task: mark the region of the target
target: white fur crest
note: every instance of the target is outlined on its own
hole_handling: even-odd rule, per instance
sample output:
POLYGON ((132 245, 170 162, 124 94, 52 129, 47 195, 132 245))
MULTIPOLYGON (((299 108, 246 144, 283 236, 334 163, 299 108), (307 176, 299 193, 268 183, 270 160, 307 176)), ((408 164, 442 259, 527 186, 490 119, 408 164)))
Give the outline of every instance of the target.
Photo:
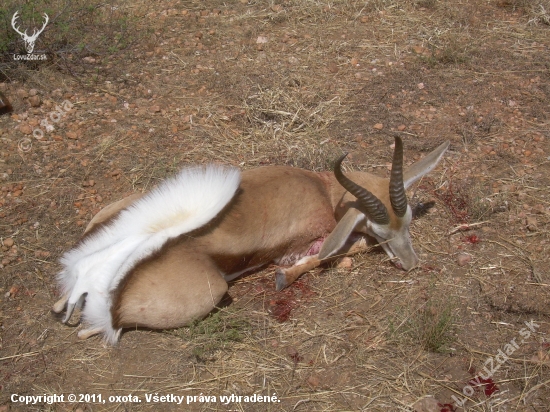
POLYGON ((115 220, 88 237, 78 246, 64 254, 61 260, 64 269, 58 274, 58 281, 64 294, 69 294, 68 305, 77 305, 82 296, 86 293, 86 303, 82 312, 83 318, 90 328, 102 330, 108 343, 116 343, 120 330, 113 329, 110 309, 112 302, 111 293, 125 276, 136 264, 162 247, 168 240, 202 227, 218 215, 234 196, 240 184, 240 172, 236 168, 213 165, 183 169, 177 176, 163 182, 159 186, 127 208, 121 211, 115 220))

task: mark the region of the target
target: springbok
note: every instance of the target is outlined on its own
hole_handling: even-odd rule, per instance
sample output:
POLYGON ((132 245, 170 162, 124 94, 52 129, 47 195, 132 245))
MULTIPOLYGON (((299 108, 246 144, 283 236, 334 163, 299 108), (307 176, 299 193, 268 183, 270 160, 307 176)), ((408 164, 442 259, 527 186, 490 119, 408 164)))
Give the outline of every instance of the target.
POLYGON ((44 12, 44 21, 43 26, 39 29, 34 28, 33 34, 29 36, 26 29, 25 32, 21 32, 19 28, 15 25, 18 18, 18 11, 16 11, 12 17, 12 21, 11 21, 13 29, 20 35, 24 42, 26 50, 28 54, 32 54, 35 46, 35 43, 38 37, 43 31, 49 21, 48 15, 44 12))
POLYGON ((273 263, 280 266, 275 275, 277 291, 285 288, 305 272, 338 254, 352 254, 366 249, 368 239, 375 239, 398 268, 410 270, 419 263, 412 246, 409 231, 412 214, 405 190, 437 165, 449 145, 447 141, 403 172, 403 143, 396 137, 390 180, 362 172, 353 172, 345 176, 340 168, 345 155, 336 162, 334 172, 317 173, 297 168, 282 166, 263 167, 240 172, 237 168, 215 165, 183 169, 176 177, 165 181, 146 195, 135 194, 105 207, 92 219, 79 243, 62 257, 63 269, 57 277, 64 296, 52 308, 56 314, 66 310, 63 322, 67 324, 77 306, 87 327, 77 335, 83 339, 101 332, 110 344, 116 343, 123 328, 145 327, 155 329, 178 328, 207 315, 220 301, 228 288, 227 282, 248 271, 273 263))

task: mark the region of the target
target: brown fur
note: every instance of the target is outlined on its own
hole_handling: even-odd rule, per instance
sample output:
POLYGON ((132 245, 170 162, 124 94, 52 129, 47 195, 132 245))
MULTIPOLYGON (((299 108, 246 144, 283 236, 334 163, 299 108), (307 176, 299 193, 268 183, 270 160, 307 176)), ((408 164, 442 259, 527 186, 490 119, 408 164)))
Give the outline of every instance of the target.
MULTIPOLYGON (((155 328, 179 327, 206 315, 217 305, 227 290, 227 284, 220 273, 230 274, 266 264, 288 256, 290 262, 305 254, 315 240, 330 233, 336 224, 326 180, 309 171, 284 167, 266 167, 243 173, 239 193, 229 207, 216 219, 216 223, 192 233, 186 234, 167 244, 158 252, 135 267, 124 279, 114 293, 112 315, 115 328, 143 326, 155 328), (316 202, 304 204, 302 198, 316 198, 316 202)), ((117 213, 113 207, 110 213, 117 213)))
MULTIPOLYGON (((243 172, 239 191, 230 204, 213 220, 205 226, 171 241, 150 257, 136 265, 125 277, 113 294, 112 316, 114 329, 128 327, 173 328, 189 324, 195 319, 206 316, 220 301, 227 290, 227 283, 223 276, 246 271, 273 262, 283 265, 277 272, 277 288, 281 289, 289 285, 303 273, 319 265, 321 261, 310 249, 334 231, 338 221, 350 210, 351 216, 355 216, 360 208, 355 198, 338 183, 331 172, 316 173, 289 167, 264 167, 243 172)), ((382 201, 390 212, 390 226, 399 228, 402 223, 391 211, 387 180, 366 173, 354 172, 347 175, 355 182, 370 191, 382 201)), ((141 195, 133 195, 106 207, 92 221, 86 230, 94 231, 108 222, 141 195)), ((365 249, 363 241, 350 241, 341 249, 350 254, 365 249)))

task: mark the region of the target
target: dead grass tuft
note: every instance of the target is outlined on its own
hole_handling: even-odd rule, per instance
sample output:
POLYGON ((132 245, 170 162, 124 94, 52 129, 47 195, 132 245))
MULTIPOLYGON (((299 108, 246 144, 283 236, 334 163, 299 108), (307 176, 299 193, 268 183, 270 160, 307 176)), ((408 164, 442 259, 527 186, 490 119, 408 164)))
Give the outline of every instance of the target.
POLYGON ((537 1, 531 5, 529 12, 529 24, 541 24, 550 25, 550 1, 546 0, 541 1, 537 1))

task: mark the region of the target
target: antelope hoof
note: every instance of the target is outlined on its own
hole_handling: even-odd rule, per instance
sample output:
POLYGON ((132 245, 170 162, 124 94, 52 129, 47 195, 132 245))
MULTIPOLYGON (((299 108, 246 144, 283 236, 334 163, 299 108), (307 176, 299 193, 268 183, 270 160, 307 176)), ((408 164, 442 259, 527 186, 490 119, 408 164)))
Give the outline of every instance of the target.
POLYGON ((280 291, 287 287, 288 285, 286 274, 281 268, 280 268, 276 270, 276 280, 275 278, 276 284, 276 291, 280 291))
POLYGON ((92 329, 84 329, 78 332, 77 337, 82 340, 88 339, 89 338, 102 332, 103 332, 103 329, 99 328, 94 328, 92 329))
POLYGON ((53 305, 52 310, 54 313, 58 314, 62 312, 65 310, 67 303, 67 302, 69 298, 69 294, 65 294, 53 305))

